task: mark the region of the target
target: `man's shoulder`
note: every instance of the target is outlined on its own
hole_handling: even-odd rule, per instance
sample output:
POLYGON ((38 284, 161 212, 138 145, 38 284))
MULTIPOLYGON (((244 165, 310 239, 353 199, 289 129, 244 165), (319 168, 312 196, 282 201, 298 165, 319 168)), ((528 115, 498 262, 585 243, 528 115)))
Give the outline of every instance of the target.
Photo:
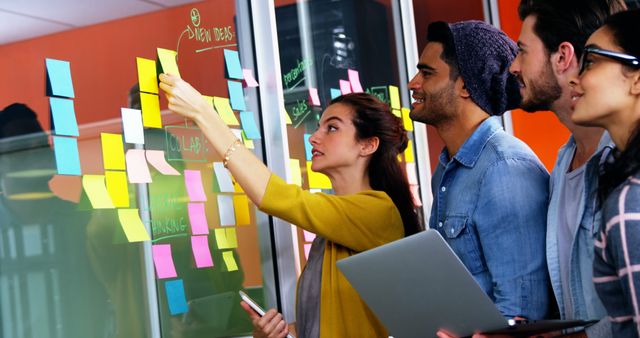
POLYGON ((505 132, 498 132, 488 141, 482 152, 482 156, 487 160, 489 165, 510 160, 519 160, 536 165, 537 166, 542 164, 536 155, 529 146, 519 139, 505 132))

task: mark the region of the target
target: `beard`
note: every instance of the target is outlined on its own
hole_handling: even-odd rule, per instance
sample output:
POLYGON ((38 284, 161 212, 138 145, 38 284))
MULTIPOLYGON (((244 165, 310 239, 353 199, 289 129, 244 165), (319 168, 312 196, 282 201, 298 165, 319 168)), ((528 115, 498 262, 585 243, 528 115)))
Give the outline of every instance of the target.
POLYGON ((445 124, 453 118, 456 105, 456 98, 454 92, 455 83, 451 82, 449 85, 435 92, 424 94, 424 101, 421 110, 412 110, 410 114, 411 119, 436 127, 445 124))
MULTIPOLYGON (((554 75, 550 64, 548 63, 544 66, 540 75, 525 86, 528 88, 528 94, 525 98, 524 95, 521 104, 521 109, 531 112, 550 110, 553 103, 561 97, 562 93, 562 89, 554 75)), ((518 75, 520 82, 525 82, 520 75, 518 75)))

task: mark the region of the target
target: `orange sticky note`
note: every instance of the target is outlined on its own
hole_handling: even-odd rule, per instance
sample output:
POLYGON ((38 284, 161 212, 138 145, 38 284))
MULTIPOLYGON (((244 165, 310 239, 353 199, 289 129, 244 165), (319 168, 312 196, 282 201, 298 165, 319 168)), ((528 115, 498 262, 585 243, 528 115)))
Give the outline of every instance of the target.
POLYGON ((247 195, 233 195, 233 201, 236 223, 238 225, 246 225, 250 224, 250 218, 249 201, 247 195))

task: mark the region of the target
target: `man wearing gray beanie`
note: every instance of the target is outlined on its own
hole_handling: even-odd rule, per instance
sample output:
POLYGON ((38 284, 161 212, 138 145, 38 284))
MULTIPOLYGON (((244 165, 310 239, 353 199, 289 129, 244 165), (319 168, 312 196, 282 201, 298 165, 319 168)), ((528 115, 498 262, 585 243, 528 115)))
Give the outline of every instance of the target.
POLYGON ((504 131, 498 116, 519 105, 520 99, 517 81, 508 69, 517 52, 515 44, 503 33, 488 24, 478 21, 468 21, 451 24, 440 22, 433 23, 428 27, 427 44, 420 57, 417 75, 408 83, 414 99, 410 116, 413 120, 433 125, 445 144, 432 180, 433 203, 429 225, 441 234, 504 316, 510 318, 542 319, 547 315, 549 302, 548 279, 544 253, 548 189, 548 173, 531 149, 522 142, 504 131))

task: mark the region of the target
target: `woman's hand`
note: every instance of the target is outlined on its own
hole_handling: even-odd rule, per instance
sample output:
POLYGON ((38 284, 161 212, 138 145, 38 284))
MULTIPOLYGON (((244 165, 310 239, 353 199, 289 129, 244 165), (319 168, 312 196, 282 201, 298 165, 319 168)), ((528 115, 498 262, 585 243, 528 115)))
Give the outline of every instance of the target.
POLYGON ((248 304, 241 300, 240 304, 243 309, 247 312, 252 320, 253 326, 254 326, 253 337, 258 338, 285 338, 289 332, 287 323, 284 321, 283 316, 274 309, 267 311, 264 316, 260 317, 256 312, 252 310, 248 304))
POLYGON ((188 83, 180 78, 170 74, 160 74, 159 78, 161 82, 159 86, 166 94, 168 102, 168 108, 172 111, 193 120, 199 124, 203 116, 209 113, 209 106, 213 111, 213 107, 203 98, 201 94, 188 83))

